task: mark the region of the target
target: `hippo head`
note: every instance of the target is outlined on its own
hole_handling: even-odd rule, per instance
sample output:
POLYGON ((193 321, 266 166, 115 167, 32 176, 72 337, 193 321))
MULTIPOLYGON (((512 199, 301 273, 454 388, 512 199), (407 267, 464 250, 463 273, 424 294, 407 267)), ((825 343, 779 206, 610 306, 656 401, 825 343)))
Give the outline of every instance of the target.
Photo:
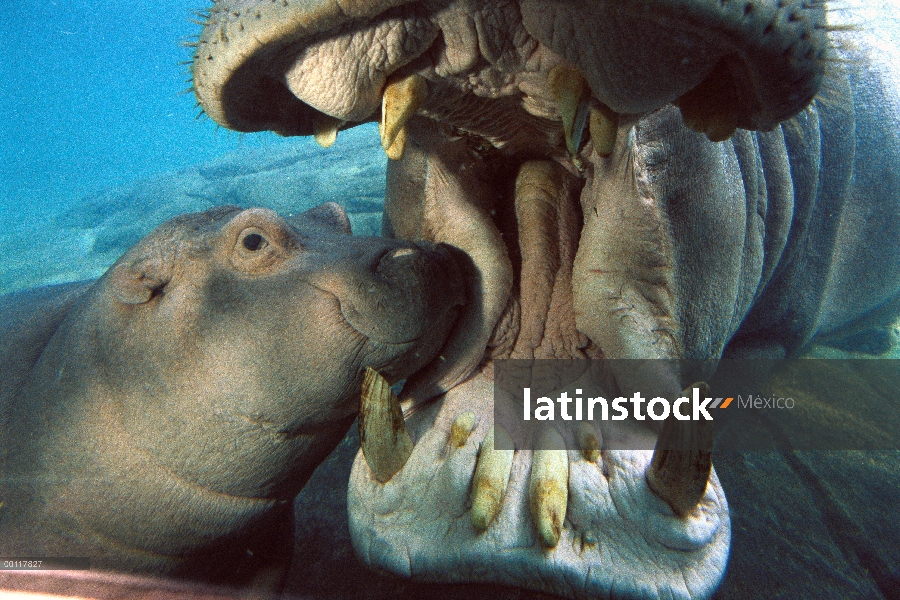
POLYGON ((283 560, 292 538, 292 501, 317 466, 343 438, 357 413, 364 373, 375 368, 393 383, 438 359, 465 302, 469 265, 463 254, 446 246, 351 236, 348 215, 336 204, 326 204, 289 219, 270 210, 221 207, 170 219, 129 250, 99 280, 81 286, 82 294, 50 337, 12 405, 16 427, 4 433, 4 501, 17 511, 4 511, 0 526, 4 552, 90 556, 96 568, 183 576, 241 584, 271 560, 283 560))
MULTIPOLYGON (((702 459, 675 467, 665 478, 653 475, 650 454, 609 452, 590 462, 576 452, 553 469, 571 501, 551 510, 524 491, 542 462, 519 450, 504 468, 508 483, 489 517, 469 522, 469 491, 491 435, 490 387, 464 381, 486 358, 706 358, 719 356, 739 320, 734 304, 714 296, 713 286, 696 286, 697 272, 712 273, 709 264, 741 264, 739 244, 705 252, 678 245, 690 232, 744 230, 743 219, 730 219, 732 173, 724 172, 722 142, 740 129, 770 130, 804 110, 822 87, 826 64, 832 59, 824 2, 795 0, 421 0, 300 1, 220 0, 213 3, 194 48, 192 84, 202 108, 217 124, 240 131, 272 130, 283 135, 311 135, 328 148, 342 128, 376 120, 388 158, 385 232, 396 237, 448 243, 465 251, 473 261, 477 281, 442 360, 419 371, 402 392, 416 446, 404 468, 387 481, 360 458, 352 475, 349 502, 354 540, 364 561, 399 573, 428 579, 500 581, 569 596, 702 597, 713 593, 724 572, 730 540, 728 509, 700 433, 669 431, 702 459), (701 481, 685 504, 662 481, 692 480, 701 481), (453 450, 454 426, 473 434, 453 450), (698 314, 703 327, 690 327, 686 317, 698 314), (424 402, 443 393, 443 404, 424 402)), ((615 372, 620 389, 674 398, 687 383, 670 371, 639 381, 615 372)))
POLYGON ((331 203, 286 220, 268 209, 219 208, 170 220, 125 254, 101 281, 102 328, 119 335, 107 335, 103 361, 107 372, 117 373, 121 397, 151 395, 168 401, 123 403, 128 413, 123 422, 139 430, 135 438, 176 472, 219 491, 238 495, 290 498, 300 489, 313 469, 343 435, 356 414, 363 371, 369 366, 397 382, 437 357, 464 300, 463 275, 448 248, 382 239, 351 237, 349 222, 341 207, 331 203), (239 437, 246 450, 235 455, 229 450, 239 437), (206 469, 223 460, 229 469, 206 469))

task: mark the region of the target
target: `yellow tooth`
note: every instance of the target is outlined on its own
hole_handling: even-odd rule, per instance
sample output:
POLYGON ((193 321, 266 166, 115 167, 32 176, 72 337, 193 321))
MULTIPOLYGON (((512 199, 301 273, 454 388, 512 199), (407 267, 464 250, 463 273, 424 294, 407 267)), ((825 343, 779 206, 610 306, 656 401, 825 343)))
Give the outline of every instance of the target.
POLYGON ((619 119, 619 115, 607 107, 603 107, 598 109, 590 109, 590 115, 589 130, 595 151, 600 157, 605 158, 611 156, 615 146, 616 137, 619 119))
POLYGON ((408 76, 396 78, 388 81, 383 94, 381 121, 379 125, 382 146, 390 159, 397 160, 402 157, 407 137, 406 126, 407 122, 419 108, 427 96, 428 90, 427 82, 421 75, 413 74, 408 76))
POLYGON ((578 427, 576 432, 576 436, 585 460, 592 462, 596 462, 600 455, 600 448, 601 446, 599 436, 595 428, 587 422, 581 422, 578 427))
POLYGON ((388 158, 392 160, 400 160, 403 156, 408 136, 406 127, 402 127, 397 133, 390 147, 386 148, 385 152, 388 158))
POLYGON ((507 486, 513 462, 513 450, 495 450, 495 441, 503 448, 514 448, 507 432, 499 425, 491 428, 481 446, 472 483, 472 505, 470 517, 473 528, 479 532, 485 531, 499 513, 507 486))
POLYGON ((738 116, 732 112, 727 104, 710 105, 707 99, 716 93, 715 83, 721 80, 713 78, 708 80, 693 90, 673 102, 681 111, 684 124, 692 130, 706 134, 709 140, 713 142, 721 142, 730 139, 738 125, 738 116), (712 83, 713 88, 709 89, 712 83))
POLYGON ((567 509, 568 489, 568 454, 561 436, 556 430, 551 429, 542 435, 535 449, 530 479, 529 492, 531 514, 543 545, 548 548, 554 548, 558 544, 567 509))
POLYGON ((548 77, 548 85, 556 100, 562 120, 567 149, 572 156, 577 154, 587 117, 591 92, 584 77, 576 70, 563 65, 559 65, 550 70, 548 77))
POLYGON ((365 459, 377 481, 384 484, 403 468, 412 452, 413 445, 405 426, 405 422, 397 398, 393 393, 388 382, 372 368, 367 367, 362 386, 358 425, 361 448, 365 459))
POLYGON ((314 117, 313 124, 313 131, 315 142, 323 148, 330 148, 336 140, 339 129, 345 122, 325 114, 319 113, 314 117))
POLYGON ((727 119, 719 119, 709 123, 705 132, 709 140, 713 142, 723 142, 729 140, 736 131, 737 127, 727 119))
MULTIPOLYGON (((677 515, 683 516, 691 512, 699 503, 705 494, 711 471, 711 457, 713 446, 712 422, 706 421, 681 421, 673 419, 667 419, 657 440, 652 459, 645 476, 648 486, 657 496, 666 501, 677 515)), ((698 388, 700 397, 709 396, 709 385, 699 382, 682 391, 683 396, 690 398, 694 388, 698 388)))
POLYGON ((476 416, 474 412, 468 411, 457 416, 451 427, 450 440, 453 446, 457 448, 463 447, 466 443, 476 423, 476 416))

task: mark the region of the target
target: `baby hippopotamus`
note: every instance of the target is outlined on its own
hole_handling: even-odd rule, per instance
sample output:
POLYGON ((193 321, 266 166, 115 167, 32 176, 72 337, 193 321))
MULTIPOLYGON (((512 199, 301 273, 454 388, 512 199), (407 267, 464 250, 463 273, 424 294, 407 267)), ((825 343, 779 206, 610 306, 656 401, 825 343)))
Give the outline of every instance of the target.
POLYGON ((245 583, 280 558, 282 564, 292 548, 292 501, 316 467, 344 436, 356 415, 364 370, 371 366, 393 383, 437 360, 464 303, 465 259, 449 247, 350 236, 349 222, 341 207, 329 203, 288 220, 267 209, 218 208, 169 220, 132 248, 97 281, 36 289, 0 299, 0 556, 90 557, 92 568, 180 576, 236 584, 245 583))

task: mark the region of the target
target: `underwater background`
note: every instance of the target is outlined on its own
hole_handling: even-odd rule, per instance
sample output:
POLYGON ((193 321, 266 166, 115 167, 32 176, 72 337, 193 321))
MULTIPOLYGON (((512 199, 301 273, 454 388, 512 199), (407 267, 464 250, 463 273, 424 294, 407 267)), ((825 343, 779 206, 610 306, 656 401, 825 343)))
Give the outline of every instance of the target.
MULTIPOLYGON (((287 215, 332 200, 349 210, 355 234, 379 233, 386 161, 373 123, 342 132, 333 148, 322 150, 309 138, 283 139, 268 133, 241 135, 220 129, 198 112, 184 63, 191 55, 181 44, 201 29, 190 21, 193 10, 206 8, 203 0, 83 0, 59 1, 0 0, 0 90, 0 294, 39 285, 97 277, 133 244, 168 217, 226 203, 271 207, 287 215)), ((719 597, 799 597, 817 584, 813 597, 869 597, 874 588, 831 568, 823 556, 836 555, 835 542, 858 560, 847 569, 873 574, 883 592, 900 581, 896 543, 899 471, 896 452, 875 454, 849 453, 822 460, 814 453, 790 456, 787 463, 770 454, 717 456, 715 461, 729 496, 735 533, 731 564, 719 597), (779 527, 779 542, 752 533, 759 522, 779 527)), ((312 516, 298 525, 299 537, 313 543, 297 549, 298 563, 309 567, 293 572, 289 591, 298 595, 389 598, 402 592, 431 597, 456 597, 470 591, 452 587, 435 588, 364 573, 350 551, 343 508, 349 464, 359 445, 350 435, 300 495, 297 505, 312 516)), ((872 47, 900 58, 900 0, 871 1, 833 3, 837 20, 870 31, 872 47), (866 16, 885 4, 893 8, 891 19, 874 20, 866 16)), ((821 383, 862 389, 866 379, 820 373, 821 383)), ((497 591, 474 586, 480 594, 506 598, 539 596, 497 591)), ((896 403, 896 387, 884 385, 877 390, 888 402, 896 403)), ((834 349, 814 348, 814 356, 842 356, 834 349)), ((900 357, 897 346, 887 356, 900 357)), ((900 72, 900 59, 891 65, 900 72)))
POLYGON ((268 133, 242 135, 222 129, 201 114, 190 88, 187 60, 192 53, 183 44, 200 31, 192 11, 207 7, 203 0, 132 0, 126 3, 109 0, 34 3, 26 0, 1 0, 0 39, 4 59, 0 63, 0 224, 0 294, 51 283, 98 277, 122 253, 161 222, 174 215, 206 209, 215 204, 263 205, 287 214, 329 201, 338 201, 351 213, 355 233, 379 234, 386 162, 374 124, 344 132, 329 152, 318 147, 311 138, 284 138, 268 133))

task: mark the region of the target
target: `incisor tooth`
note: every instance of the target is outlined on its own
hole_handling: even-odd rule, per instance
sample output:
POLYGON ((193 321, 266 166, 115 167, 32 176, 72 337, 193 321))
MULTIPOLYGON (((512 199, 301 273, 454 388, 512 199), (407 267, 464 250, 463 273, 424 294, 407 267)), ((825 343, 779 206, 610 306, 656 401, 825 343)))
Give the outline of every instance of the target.
POLYGON ((551 429, 542 435, 535 448, 529 487, 529 493, 531 513, 543 545, 548 548, 554 548, 559 542, 563 523, 566 515, 568 494, 568 455, 562 438, 556 430, 551 429))
POLYGON ((381 120, 379 126, 382 146, 389 158, 399 160, 403 154, 407 138, 406 125, 409 119, 418 110, 428 93, 427 81, 421 75, 413 74, 403 77, 399 77, 388 81, 383 94, 381 120))
POLYGON ((587 117, 591 93, 584 77, 576 70, 563 65, 559 65, 550 70, 548 77, 548 85, 556 100, 562 120, 567 149, 572 156, 577 154, 587 117))
POLYGON ((596 462, 600 455, 600 448, 601 446, 599 436, 595 428, 590 424, 586 422, 581 422, 578 427, 576 433, 577 439, 584 457, 588 462, 596 462))
MULTIPOLYGON (((662 431, 658 437, 651 462, 646 473, 646 480, 650 488, 657 496, 666 501, 677 515, 684 516, 696 507, 705 494, 711 470, 711 458, 713 443, 712 423, 708 421, 681 421, 670 418, 664 422, 662 431)), ((681 392, 686 397, 690 397, 694 387, 699 388, 700 397, 710 394, 708 384, 699 382, 681 392)))
POLYGON ((490 526, 500 510, 512 467, 513 457, 513 450, 496 450, 495 445, 507 448, 513 448, 513 444, 507 432, 498 424, 490 429, 481 446, 472 483, 472 506, 470 516, 471 523, 476 531, 483 532, 490 526))
POLYGON ((393 393, 388 382, 372 368, 367 367, 362 386, 358 425, 361 448, 365 459, 376 479, 381 483, 386 483, 405 465, 413 449, 413 444, 407 432, 402 412, 397 398, 393 393))
POLYGON ((325 114, 319 113, 313 118, 313 132, 314 138, 317 144, 326 149, 332 146, 336 139, 340 127, 345 122, 325 114))
POLYGON ((605 158, 610 157, 614 149, 619 119, 619 115, 607 107, 591 109, 590 114, 589 130, 595 151, 600 157, 605 158))
POLYGON ((463 447, 466 443, 476 423, 476 416, 474 412, 468 411, 457 416, 451 427, 450 436, 450 440, 453 446, 457 448, 463 447))

